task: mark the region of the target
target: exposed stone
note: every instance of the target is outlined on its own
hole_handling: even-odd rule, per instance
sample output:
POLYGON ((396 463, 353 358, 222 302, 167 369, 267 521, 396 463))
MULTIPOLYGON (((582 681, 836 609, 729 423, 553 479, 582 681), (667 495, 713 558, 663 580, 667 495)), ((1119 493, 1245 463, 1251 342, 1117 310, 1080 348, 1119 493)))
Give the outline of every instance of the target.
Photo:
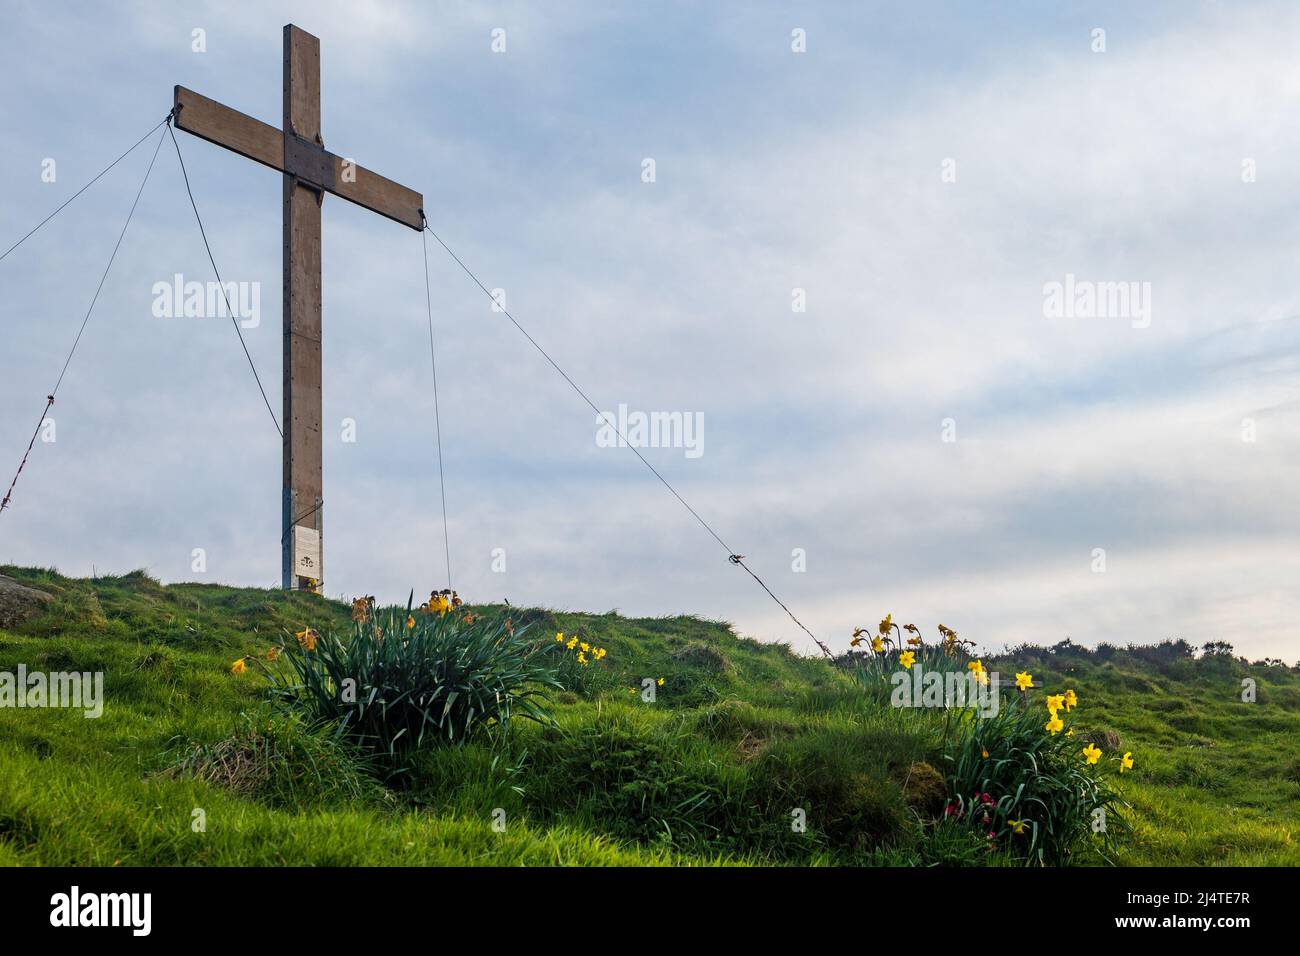
POLYGON ((9 628, 20 624, 41 613, 53 599, 53 595, 24 585, 4 575, 0 575, 0 627, 9 628))

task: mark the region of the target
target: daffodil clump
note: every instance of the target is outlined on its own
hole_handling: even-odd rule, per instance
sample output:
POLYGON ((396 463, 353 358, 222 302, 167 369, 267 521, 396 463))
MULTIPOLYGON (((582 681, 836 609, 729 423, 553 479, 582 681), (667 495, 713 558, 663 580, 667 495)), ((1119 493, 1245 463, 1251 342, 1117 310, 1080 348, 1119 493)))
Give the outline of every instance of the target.
MULTIPOLYGON (((1067 689, 1063 694, 1047 695, 1045 699, 1046 707, 1050 716, 1045 728, 1048 733, 1054 735, 1063 731, 1068 738, 1074 736, 1073 727, 1067 727, 1059 715, 1063 709, 1068 715, 1078 704, 1076 692, 1072 689, 1067 689)), ((1090 765, 1097 765, 1104 752, 1092 741, 1081 750, 1081 756, 1090 765)), ((1133 752, 1129 751, 1120 756, 1112 758, 1117 764, 1121 774, 1134 768, 1133 752)))
MULTIPOLYGON (((1129 829, 1120 812, 1128 807, 1100 771, 1104 752, 1095 739, 1081 746, 1077 741, 1071 715, 1080 702, 1074 689, 1042 696, 1046 714, 1030 701, 1029 692, 1037 687, 1028 671, 1015 673, 1015 691, 994 716, 972 722, 959 737, 948 755, 950 792, 954 795, 946 807, 945 818, 975 828, 990 848, 1031 863, 1059 866, 1084 851, 1093 850, 1106 860, 1115 835, 1129 829)), ((1134 768, 1132 753, 1114 758, 1121 774, 1134 768)))
POLYGON ((555 636, 552 646, 553 652, 562 655, 557 670, 557 678, 566 689, 576 692, 589 692, 592 688, 591 665, 601 662, 607 655, 607 650, 590 643, 577 635, 567 635, 560 630, 555 636))
MULTIPOLYGON (((914 624, 898 625, 890 612, 882 619, 873 633, 868 628, 856 627, 850 638, 850 654, 844 659, 852 664, 860 677, 869 685, 885 683, 900 668, 908 671, 919 662, 927 670, 953 670, 971 655, 975 642, 958 638, 957 632, 941 624, 937 627, 939 639, 927 645, 919 627, 914 624)), ((967 665, 979 683, 987 683, 988 677, 980 661, 972 660, 967 665)))
POLYGON ((579 636, 575 635, 566 638, 563 632, 557 632, 554 640, 568 651, 574 652, 574 659, 581 666, 587 666, 593 662, 601 660, 607 655, 606 648, 594 646, 585 641, 580 640, 579 636))
POLYGON ((404 608, 377 609, 374 597, 358 597, 352 604, 352 633, 344 636, 306 626, 261 655, 241 658, 230 667, 234 675, 246 674, 249 663, 256 662, 270 681, 272 699, 315 724, 334 727, 365 749, 399 766, 407 753, 431 742, 462 744, 474 733, 491 724, 506 727, 514 716, 550 723, 543 701, 545 688, 560 686, 540 647, 510 620, 473 614, 454 591, 432 591, 429 600, 416 609, 412 598, 404 608))
POLYGON ((431 592, 429 600, 420 606, 420 613, 444 615, 463 606, 463 602, 455 590, 448 589, 431 592))

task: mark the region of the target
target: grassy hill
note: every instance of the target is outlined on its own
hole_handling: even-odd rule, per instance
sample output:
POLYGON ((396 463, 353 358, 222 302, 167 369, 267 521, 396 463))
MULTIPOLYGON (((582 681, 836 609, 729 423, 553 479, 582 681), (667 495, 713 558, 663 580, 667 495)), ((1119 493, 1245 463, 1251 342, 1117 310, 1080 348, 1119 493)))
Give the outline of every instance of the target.
MULTIPOLYGON (((345 632, 351 627, 347 605, 300 593, 194 584, 162 585, 140 572, 92 581, 11 566, 2 573, 55 596, 38 616, 0 632, 0 670, 103 671, 106 707, 98 720, 74 710, 0 708, 0 865, 315 864, 919 864, 1007 863, 1010 857, 944 821, 947 767, 958 726, 940 714, 887 707, 849 670, 735 635, 726 624, 687 617, 647 619, 477 607, 478 614, 503 614, 542 637, 573 632, 608 652, 569 689, 551 692, 552 727, 515 720, 508 734, 495 729, 460 747, 425 748, 396 779, 376 773, 365 758, 267 707, 266 680, 254 670, 235 676, 230 663, 304 627, 345 632), (653 704, 641 698, 645 678, 658 681, 653 704), (803 812, 807 828, 791 827, 794 811, 803 812)), ((1119 836, 1113 860, 1121 864, 1300 864, 1300 670, 1245 662, 1226 654, 1191 657, 1179 643, 1132 649, 1024 648, 1002 660, 984 658, 989 669, 1032 672, 1036 685, 1076 689, 1080 739, 1105 739, 1109 752, 1132 751, 1135 769, 1116 779, 1133 832, 1119 836), (1242 702, 1242 679, 1255 681, 1257 701, 1242 702)), ((1072 858, 1090 864, 1102 858, 1084 848, 1072 858)))

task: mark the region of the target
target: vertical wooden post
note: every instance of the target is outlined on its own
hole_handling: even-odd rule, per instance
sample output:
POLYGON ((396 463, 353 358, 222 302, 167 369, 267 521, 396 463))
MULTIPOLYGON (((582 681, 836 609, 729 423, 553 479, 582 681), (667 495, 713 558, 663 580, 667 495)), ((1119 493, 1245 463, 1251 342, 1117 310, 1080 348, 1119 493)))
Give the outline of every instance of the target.
POLYGON ((421 194, 325 150, 321 130, 319 39, 289 23, 283 30, 283 126, 278 129, 178 85, 174 90, 174 123, 178 128, 283 173, 283 365, 282 582, 285 589, 319 588, 323 582, 322 333, 321 204, 326 191, 418 231, 425 229, 424 202, 421 194))
MULTIPOLYGON (((282 564, 284 588, 308 588, 310 580, 323 583, 322 355, 321 350, 322 275, 321 270, 321 191, 286 173, 283 188, 283 516, 284 538, 282 564)), ((319 39, 292 25, 286 25, 283 34, 283 122, 286 168, 290 168, 288 154, 293 136, 323 148, 321 132, 319 39)))

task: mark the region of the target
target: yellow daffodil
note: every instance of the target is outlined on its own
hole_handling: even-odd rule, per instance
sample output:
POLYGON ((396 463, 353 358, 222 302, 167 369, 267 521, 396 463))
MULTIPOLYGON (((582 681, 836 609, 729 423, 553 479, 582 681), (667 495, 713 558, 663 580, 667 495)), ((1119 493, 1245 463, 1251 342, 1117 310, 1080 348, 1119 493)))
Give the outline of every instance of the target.
POLYGON ((565 646, 570 650, 577 646, 578 640, 576 636, 569 639, 565 646))
POLYGON ((1015 835, 1022 835, 1027 829, 1029 821, 1019 820, 1006 820, 1015 835))
POLYGON ((235 675, 242 675, 247 669, 245 661, 243 658, 235 661, 231 667, 230 672, 235 675))
POLYGON ((555 641, 562 644, 565 640, 564 636, 562 632, 557 632, 555 636, 555 641))
POLYGON ((1064 727, 1063 723, 1057 715, 1054 712, 1044 728, 1053 736, 1060 732, 1064 727))
POLYGON ((1093 743, 1089 743, 1083 750, 1082 753, 1089 765, 1096 764, 1102 755, 1102 751, 1093 743))
POLYGON ((408 629, 413 629, 416 623, 414 617, 408 615, 406 625, 408 629))
POLYGON ((916 647, 921 645, 922 641, 919 636, 915 636, 907 639, 907 643, 909 646, 916 647))
POLYGON ((1123 773, 1125 771, 1133 768, 1134 763, 1131 752, 1126 752, 1120 760, 1120 772, 1123 773))
POLYGON ((1077 705, 1078 700, 1074 690, 1072 689, 1068 689, 1063 696, 1064 704, 1067 712, 1077 705))
POLYGON ((906 669, 910 669, 915 662, 915 654, 910 650, 903 653, 899 656, 899 663, 906 669))
POLYGON ((605 648, 599 648, 596 652, 596 660, 602 659, 606 656, 607 652, 605 648))
POLYGON ((986 748, 982 748, 981 755, 983 759, 988 759, 990 755, 986 748))
POLYGON ((317 643, 317 633, 313 630, 309 628, 299 632, 295 635, 301 646, 308 651, 314 651, 317 643))
POLYGON ((577 655, 577 661, 582 665, 587 666, 588 661, 585 655, 581 650, 577 655))
POLYGON ((658 686, 664 686, 665 682, 665 678, 659 677, 656 682, 658 686))
POLYGON ((1026 690, 1032 687, 1033 680, 1032 675, 1026 672, 1018 672, 1015 676, 1016 687, 1020 690, 1026 690))
POLYGON ((882 636, 887 635, 894 625, 892 619, 892 612, 885 616, 885 618, 881 620, 879 627, 879 632, 882 636))
POLYGON ((1066 736, 1069 737, 1074 736, 1074 730, 1071 726, 1066 732, 1066 736))
POLYGON ((855 648, 859 646, 865 639, 861 637, 853 637, 850 642, 851 646, 855 648))
POLYGON ((1048 695, 1046 698, 1046 706, 1050 713, 1054 715, 1062 708, 1065 699, 1064 695, 1048 695))
POLYGON ((879 636, 872 639, 872 648, 875 653, 884 653, 884 645, 882 640, 879 636))
POLYGON ((280 652, 278 647, 271 647, 266 654, 266 658, 269 662, 273 662, 277 660, 280 652))
POLYGON ((974 674, 977 684, 987 684, 989 681, 989 676, 983 665, 981 659, 968 663, 968 669, 974 674))
POLYGON ((581 642, 579 646, 582 652, 587 653, 590 649, 590 645, 586 642, 581 642))

